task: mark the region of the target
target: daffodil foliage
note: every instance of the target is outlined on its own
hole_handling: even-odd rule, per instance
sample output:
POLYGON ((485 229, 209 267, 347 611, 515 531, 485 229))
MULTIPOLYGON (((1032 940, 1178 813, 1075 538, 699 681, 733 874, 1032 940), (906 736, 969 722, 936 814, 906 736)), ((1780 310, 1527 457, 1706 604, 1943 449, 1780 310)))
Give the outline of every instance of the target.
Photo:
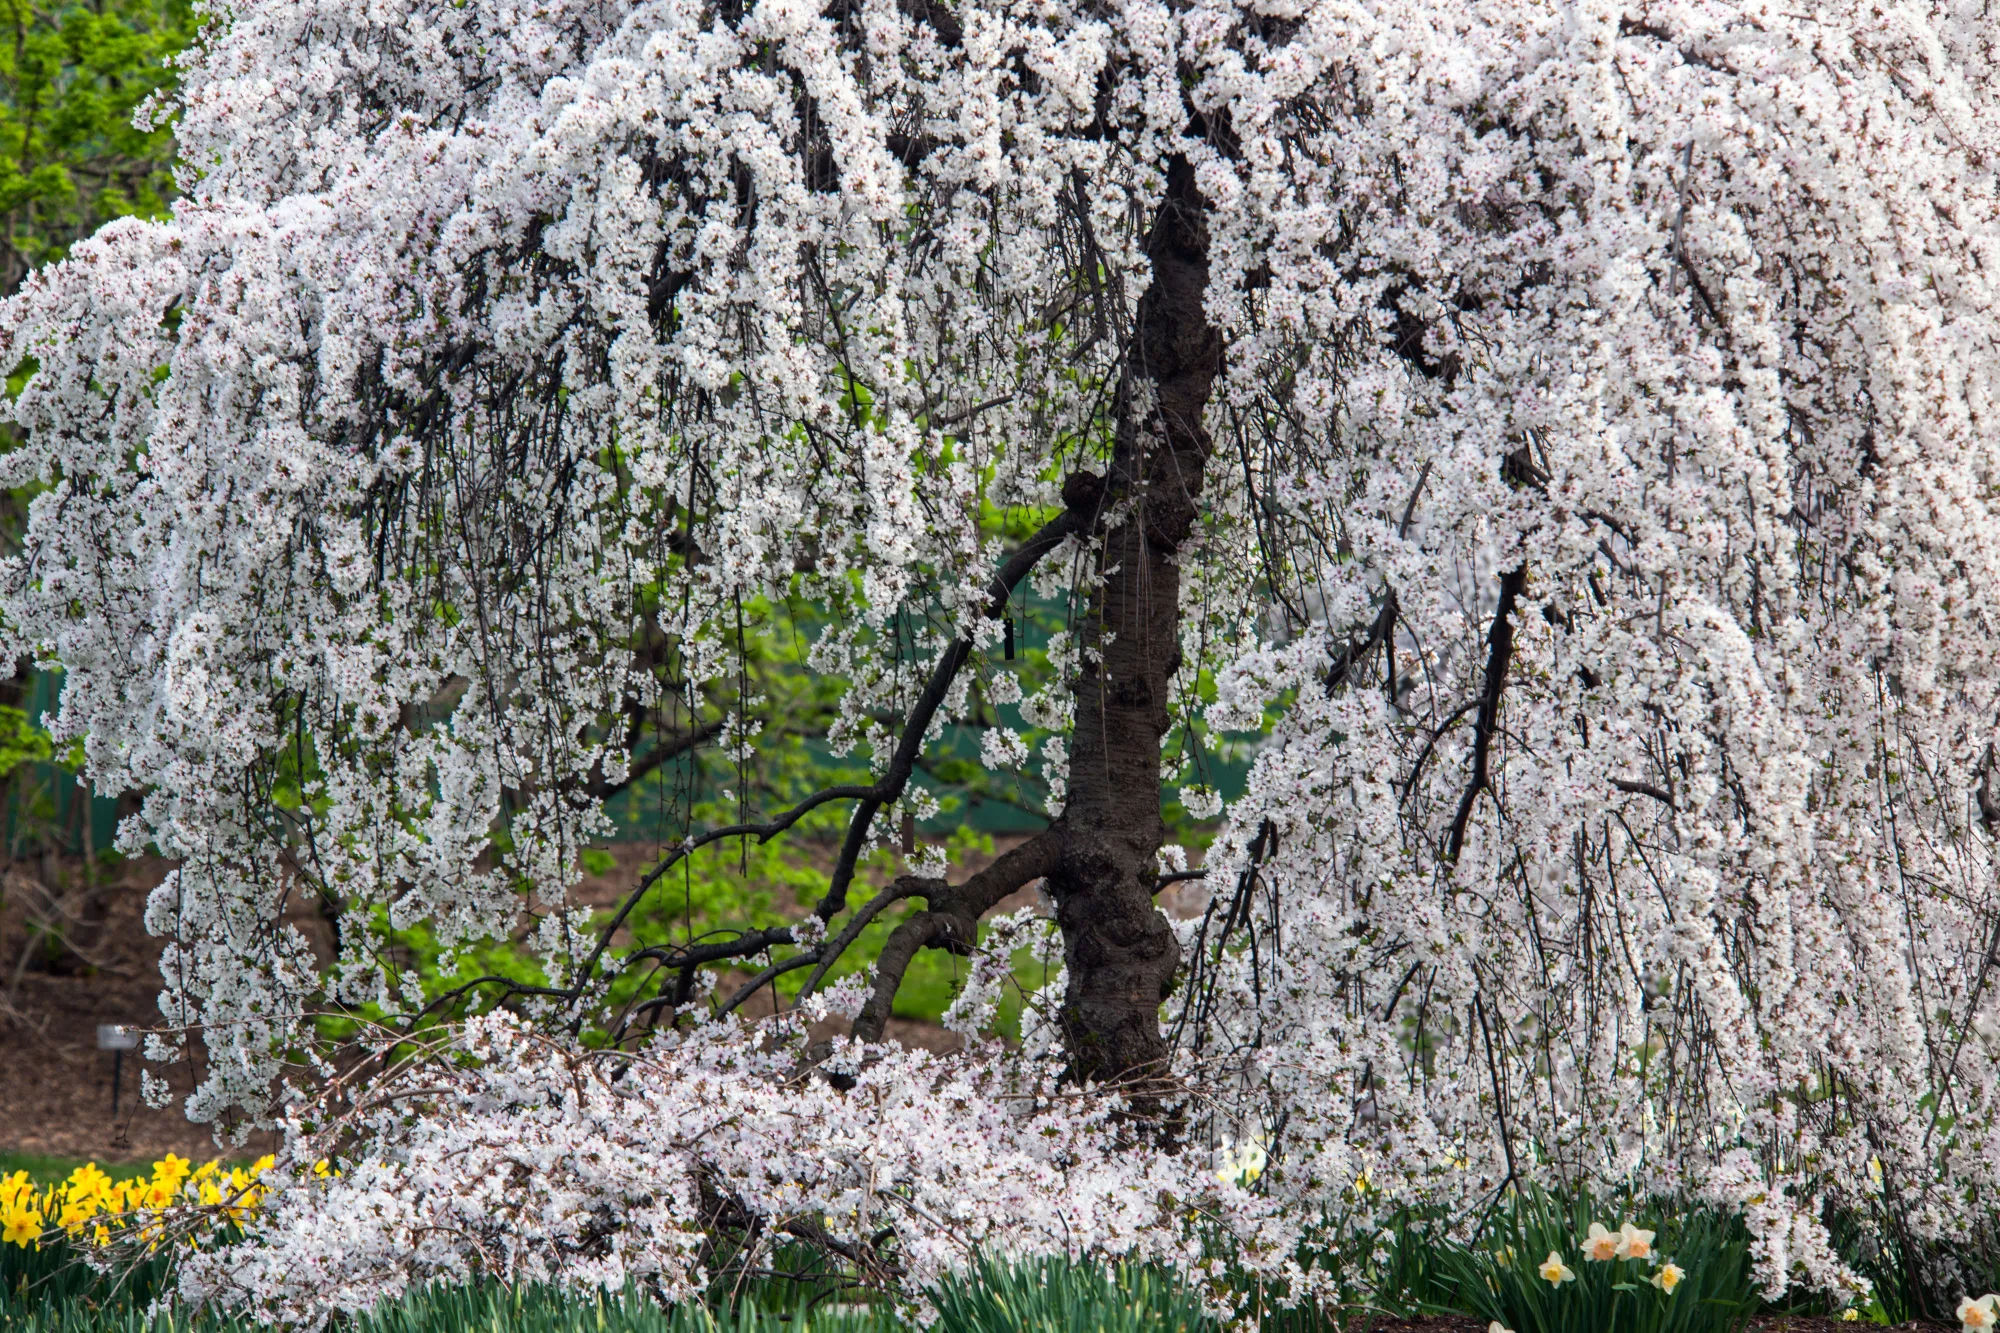
MULTIPOLYGON (((0 599, 13 643, 67 672, 57 741, 83 740, 94 781, 146 793, 126 836, 180 859, 148 913, 165 946, 169 1022, 201 1029, 215 1059, 190 1109, 211 1118, 313 1077, 310 1013, 365 1002, 408 1015, 503 997, 531 1023, 677 1042, 781 971, 805 971, 808 998, 865 922, 911 899, 867 986, 840 992, 860 1038, 879 1038, 903 968, 919 949, 978 950, 977 918, 1015 887, 1045 879, 1065 948, 1060 1010, 1019 1058, 1054 1058, 1073 1081, 1136 1077, 1134 1108, 1186 1143, 1208 1113, 1268 1153, 1258 1197, 1301 1218, 1425 1199, 1472 1206, 1510 1183, 1562 1176, 1706 1194, 1746 1210, 1766 1284, 1843 1281, 1816 1209, 1879 1192, 1917 1232, 1944 1236, 1997 1188, 2000 473, 1994 17, 1980 2, 1113 0, 1091 6, 1023 0, 260 2, 219 8, 178 94, 189 191, 168 220, 113 223, 5 306, 0 346, 31 363, 0 485, 46 481, 0 599), (764 704, 741 670, 745 606, 784 607, 814 670, 843 685, 828 739, 874 776, 687 827, 617 908, 591 917, 571 894, 609 794, 692 746, 748 764, 764 704), (985 763, 1050 776, 1049 830, 962 884, 923 864, 884 886, 857 874, 930 800, 912 777, 947 722, 986 723, 985 763), (817 909, 802 925, 697 939, 629 929, 695 848, 781 837, 826 810, 843 820, 817 909), (1218 814, 1194 738, 1225 731, 1262 739, 1205 867, 1210 912, 1172 925, 1151 904, 1165 873, 1161 799, 1218 814), (436 995, 398 975, 384 932, 421 921, 447 949, 528 940, 543 970, 436 995), (1066 607, 1045 680, 1015 670, 1010 607, 1066 607), (340 923, 330 960, 294 929, 302 901, 340 923), (657 979, 607 1015, 601 988, 631 966, 657 979), (1034 755, 998 707, 1049 735, 1034 755)), ((901 1149, 841 1185, 850 1220, 924 1171, 901 1149)), ((958 1224, 912 1210, 843 1244, 958 1224)), ((970 1196, 1016 1208, 1015 1177, 969 1174, 970 1196)), ((1048 1244, 1087 1245, 1081 1214, 1054 1209, 1048 1244)), ((757 1158, 789 1171, 777 1114, 757 1158)), ((746 1186, 733 1217, 784 1213, 746 1186)), ((518 1101, 526 1125, 566 1084, 518 1101)))

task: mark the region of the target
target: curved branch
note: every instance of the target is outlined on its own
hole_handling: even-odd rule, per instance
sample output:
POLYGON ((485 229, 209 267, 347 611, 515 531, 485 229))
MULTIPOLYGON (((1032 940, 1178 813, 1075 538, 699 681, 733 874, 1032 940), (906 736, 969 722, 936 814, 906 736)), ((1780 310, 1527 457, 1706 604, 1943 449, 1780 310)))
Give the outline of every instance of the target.
POLYGON ((687 838, 667 851, 660 863, 647 873, 624 899, 613 917, 600 931, 598 942, 568 992, 570 999, 580 995, 609 946, 611 939, 645 895, 667 872, 701 848, 732 838, 753 837, 761 843, 792 827, 813 810, 837 800, 866 798, 878 789, 873 786, 846 785, 822 789, 770 820, 759 823, 740 823, 711 830, 698 836, 687 838))
POLYGON ((896 926, 878 959, 873 988, 851 1030, 857 1040, 880 1042, 899 986, 914 956, 922 947, 941 947, 968 953, 976 943, 978 918, 1012 892, 1055 871, 1063 851, 1063 839, 1059 826, 1052 826, 1004 854, 959 885, 905 876, 896 883, 909 896, 926 896, 932 905, 896 926))
POLYGON ((894 883, 880 892, 867 904, 857 911, 840 934, 831 940, 814 972, 802 986, 799 998, 803 1000, 815 992, 827 973, 879 913, 895 903, 906 900, 917 892, 904 877, 900 877, 894 883))
POLYGON ((729 1014, 746 1002, 760 989, 783 974, 811 964, 819 960, 824 950, 821 946, 773 963, 741 986, 717 1012, 718 1016, 729 1014))
POLYGON ((946 919, 931 911, 921 911, 901 922, 885 944, 877 960, 875 984, 852 1028, 853 1037, 866 1042, 881 1041, 896 993, 911 961, 919 949, 936 943, 948 928, 946 919))

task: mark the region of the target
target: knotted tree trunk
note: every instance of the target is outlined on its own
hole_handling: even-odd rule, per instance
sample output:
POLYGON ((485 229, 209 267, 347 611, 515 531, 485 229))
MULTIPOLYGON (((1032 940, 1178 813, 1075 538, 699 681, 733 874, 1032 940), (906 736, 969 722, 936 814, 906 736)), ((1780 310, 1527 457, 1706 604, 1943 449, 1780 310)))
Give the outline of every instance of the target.
MULTIPOLYGON (((1083 622, 1066 809, 1048 829, 960 884, 912 876, 898 880, 893 896, 927 898, 929 907, 900 923, 878 956, 874 988, 852 1029, 863 1040, 881 1040, 900 983, 915 952, 926 947, 965 952, 974 947, 978 918, 1014 889, 1044 876, 1055 900, 1066 951, 1068 986, 1060 1011, 1075 1080, 1126 1082, 1142 1109, 1158 1109, 1168 1054, 1158 1017, 1179 963, 1176 937, 1153 901, 1165 829, 1161 809, 1161 748, 1167 730, 1169 681, 1180 664, 1178 554, 1193 532, 1211 441, 1201 421, 1221 359, 1221 340, 1203 315, 1209 247, 1203 207, 1189 164, 1176 157, 1147 245, 1153 276, 1138 305, 1126 366, 1115 396, 1116 438, 1107 474, 1075 473, 1063 486, 1064 510, 995 573, 985 614, 998 617, 1017 582, 1070 534, 1102 537, 1099 576, 1083 622)), ((973 647, 964 636, 942 658, 888 774, 860 805, 824 915, 837 910, 874 812, 900 793, 926 722, 973 647)))
POLYGON ((1204 316, 1209 237, 1191 166, 1177 158, 1170 164, 1167 193, 1147 243, 1153 278, 1138 307, 1130 360, 1118 394, 1116 447, 1096 511, 1103 528, 1102 577, 1082 630, 1067 804, 1056 829, 1061 848, 1049 881, 1065 943, 1069 982, 1061 1013, 1078 1077, 1138 1079, 1163 1071, 1167 1055, 1158 1016, 1179 962, 1177 940, 1153 900, 1165 831, 1161 808, 1161 746, 1169 725, 1168 682, 1180 664, 1179 551, 1191 534, 1212 442, 1201 421, 1221 359, 1221 341, 1204 316))

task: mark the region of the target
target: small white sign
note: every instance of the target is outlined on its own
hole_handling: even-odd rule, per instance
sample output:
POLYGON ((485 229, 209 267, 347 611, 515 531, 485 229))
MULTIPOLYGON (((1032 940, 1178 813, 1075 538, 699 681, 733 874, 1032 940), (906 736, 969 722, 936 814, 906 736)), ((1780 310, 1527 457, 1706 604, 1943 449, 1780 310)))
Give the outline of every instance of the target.
POLYGON ((139 1045, 140 1031, 136 1026, 121 1024, 99 1024, 97 1028, 97 1044, 99 1049, 119 1051, 136 1049, 139 1045))

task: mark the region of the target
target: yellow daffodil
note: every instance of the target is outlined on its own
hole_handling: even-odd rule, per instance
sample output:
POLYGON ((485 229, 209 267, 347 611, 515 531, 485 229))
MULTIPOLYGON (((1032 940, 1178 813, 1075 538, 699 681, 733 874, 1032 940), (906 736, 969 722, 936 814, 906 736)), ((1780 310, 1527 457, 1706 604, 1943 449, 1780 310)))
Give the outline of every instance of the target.
POLYGON ((1686 1275, 1684 1270, 1672 1262, 1667 1262, 1648 1280, 1655 1286, 1670 1296, 1686 1275))
POLYGON ((95 1203, 101 1200, 112 1186, 110 1178, 93 1163, 88 1163, 72 1172, 68 1180, 68 1195, 72 1203, 84 1202, 95 1203))
POLYGON ((270 1192, 261 1177, 276 1165, 274 1157, 267 1154, 246 1167, 230 1167, 216 1161, 195 1168, 184 1158, 169 1154, 152 1164, 152 1172, 118 1181, 92 1162, 78 1168, 59 1184, 39 1190, 24 1170, 0 1177, 0 1244, 38 1245, 45 1230, 58 1226, 76 1241, 104 1246, 132 1233, 155 1246, 168 1234, 160 1219, 179 1203, 196 1204, 219 1209, 226 1218, 241 1224, 254 1216, 270 1192))
POLYGON ((1553 1286, 1559 1286, 1563 1283, 1573 1281, 1577 1275, 1564 1261, 1559 1252, 1551 1250, 1538 1269, 1539 1275, 1553 1286))
POLYGON ((1642 1260, 1650 1258, 1653 1253, 1652 1243, 1656 1232, 1649 1230, 1638 1229, 1629 1218, 1622 1225, 1619 1234, 1618 1257, 1631 1260, 1642 1260))
POLYGON ((42 1227, 42 1216, 28 1209, 8 1209, 0 1219, 0 1243, 11 1244, 25 1248, 38 1242, 42 1227))
POLYGON ((1849 1307, 1843 1311, 1840 1317, 1842 1322, 1858 1322, 1859 1318, 1859 1313, 1856 1309, 1849 1307))
POLYGON ((2000 1294, 1988 1294, 1976 1300, 1969 1298, 1963 1299, 1957 1309, 1957 1315, 1966 1333, 1994 1328, 1996 1318, 1995 1305, 2000 1302, 2000 1294))
POLYGON ((1586 1259, 1597 1262, 1607 1262, 1619 1256, 1622 1243, 1622 1233, 1609 1231, 1600 1222, 1591 1222, 1587 1236, 1583 1241, 1586 1259))

